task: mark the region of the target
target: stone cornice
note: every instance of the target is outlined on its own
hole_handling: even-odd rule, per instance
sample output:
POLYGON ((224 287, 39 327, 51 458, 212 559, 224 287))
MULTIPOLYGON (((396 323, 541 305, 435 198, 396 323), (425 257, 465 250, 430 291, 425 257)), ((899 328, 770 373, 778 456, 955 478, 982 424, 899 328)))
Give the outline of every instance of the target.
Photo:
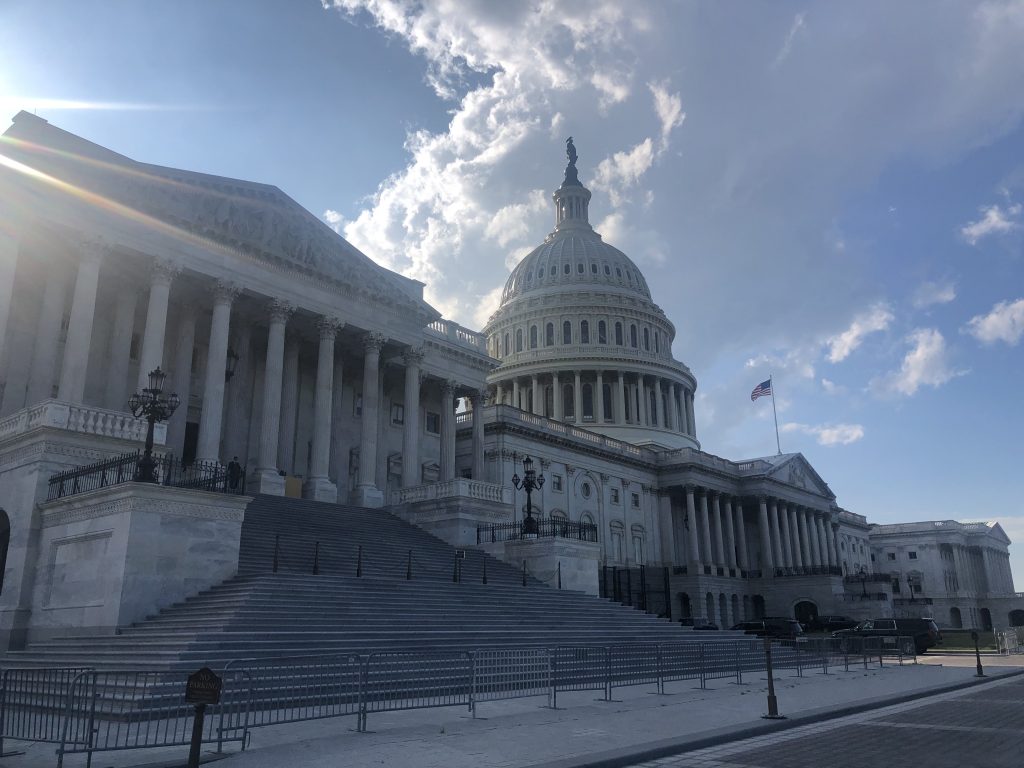
POLYGON ((127 513, 152 513, 168 516, 242 523, 244 512, 252 497, 234 496, 193 490, 138 483, 126 483, 39 504, 43 528, 127 513))

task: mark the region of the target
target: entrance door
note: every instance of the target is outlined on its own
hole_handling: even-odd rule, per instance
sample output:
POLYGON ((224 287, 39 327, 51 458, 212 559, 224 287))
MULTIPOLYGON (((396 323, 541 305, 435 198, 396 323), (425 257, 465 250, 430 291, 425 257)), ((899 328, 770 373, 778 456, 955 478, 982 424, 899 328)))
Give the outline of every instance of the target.
POLYGON ((181 459, 183 465, 190 465, 195 461, 197 452, 199 429, 199 424, 195 422, 186 422, 184 442, 181 459))
POLYGON ((816 604, 810 601, 800 601, 794 608, 794 618, 802 624, 807 625, 817 618, 818 612, 816 604))

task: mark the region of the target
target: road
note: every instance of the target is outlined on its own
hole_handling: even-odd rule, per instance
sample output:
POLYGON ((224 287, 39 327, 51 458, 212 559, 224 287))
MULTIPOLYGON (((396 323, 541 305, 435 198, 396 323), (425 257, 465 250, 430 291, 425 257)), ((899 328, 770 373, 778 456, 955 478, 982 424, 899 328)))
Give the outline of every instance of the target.
POLYGON ((867 766, 947 768, 1020 768, 1024 763, 1024 678, 1015 678, 832 720, 649 762, 636 764, 635 768, 863 768, 867 766))

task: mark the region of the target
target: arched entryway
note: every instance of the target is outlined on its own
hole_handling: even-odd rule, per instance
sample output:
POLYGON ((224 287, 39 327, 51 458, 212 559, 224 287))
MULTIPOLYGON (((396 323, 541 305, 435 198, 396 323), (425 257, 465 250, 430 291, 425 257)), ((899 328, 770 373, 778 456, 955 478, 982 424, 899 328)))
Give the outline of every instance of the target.
POLYGON ((743 620, 743 616, 740 614, 739 601, 738 595, 734 594, 731 597, 731 602, 732 614, 730 618, 730 626, 743 620))
POLYGON ((720 593, 719 598, 719 608, 718 621, 716 622, 720 628, 726 628, 728 621, 727 599, 725 593, 720 593))
POLYGON ((818 612, 817 605, 813 602, 808 600, 804 600, 797 603, 794 607, 794 618, 802 624, 808 624, 818 617, 818 612))
POLYGON ((744 595, 742 599, 743 605, 743 620, 751 620, 751 603, 749 595, 744 595))
POLYGON ((685 619, 692 619, 692 610, 690 598, 688 594, 684 592, 680 592, 678 595, 680 603, 681 617, 685 619))
POLYGON ((1019 627, 1024 626, 1024 610, 1018 609, 1009 612, 1008 618, 1010 627, 1019 627))
POLYGON ((10 521, 4 509, 0 508, 0 593, 2 593, 4 584, 4 576, 6 568, 6 563, 10 541, 11 532, 10 521))
POLYGON ((759 595, 753 595, 753 619, 759 619, 765 617, 765 602, 763 596, 759 595))
POLYGON ((958 607, 951 607, 949 613, 949 620, 951 628, 963 628, 962 615, 958 607))
POLYGON ((993 628, 990 610, 987 608, 981 608, 980 614, 982 629, 986 631, 991 631, 993 628))
POLYGON ((705 604, 705 620, 713 622, 715 618, 715 601, 712 593, 708 592, 706 595, 705 604))

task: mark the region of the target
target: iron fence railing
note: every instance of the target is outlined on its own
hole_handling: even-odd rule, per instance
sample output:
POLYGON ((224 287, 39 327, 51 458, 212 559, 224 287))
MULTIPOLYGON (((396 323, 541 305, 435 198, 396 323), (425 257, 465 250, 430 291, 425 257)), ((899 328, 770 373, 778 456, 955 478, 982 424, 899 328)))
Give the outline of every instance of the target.
POLYGON ((597 525, 592 523, 582 523, 548 518, 543 520, 537 520, 538 528, 536 535, 524 533, 523 524, 516 521, 477 527, 477 544, 501 542, 526 538, 566 538, 589 542, 598 542, 597 525))
MULTIPOLYGON (((682 641, 670 643, 373 653, 367 655, 313 656, 271 660, 236 660, 224 666, 221 701, 207 710, 201 741, 222 750, 225 743, 238 742, 244 751, 251 728, 355 714, 359 731, 366 731, 368 714, 401 709, 465 706, 475 718, 480 702, 531 696, 547 696, 548 706, 557 707, 559 692, 601 690, 603 699, 610 702, 614 688, 650 684, 657 693, 664 693, 666 683, 693 680, 703 688, 716 678, 742 683, 745 675, 760 674, 767 669, 764 639, 749 637, 717 641, 682 641)), ((58 743, 58 768, 66 755, 85 753, 89 765, 95 752, 187 745, 190 739, 195 710, 183 700, 187 673, 178 671, 103 671, 76 669, 9 669, 0 678, 0 749, 4 739, 58 743)), ((770 641, 773 669, 799 676, 897 662, 915 661, 913 638, 816 638, 796 641, 770 641)))
MULTIPOLYGON (((230 494, 244 494, 246 484, 244 467, 233 472, 217 462, 194 461, 186 464, 172 454, 153 455, 154 468, 153 473, 158 484, 171 487, 184 488, 230 494)), ((106 460, 56 473, 49 478, 47 501, 53 501, 69 496, 136 480, 140 477, 140 466, 143 456, 141 450, 122 454, 106 460)))

